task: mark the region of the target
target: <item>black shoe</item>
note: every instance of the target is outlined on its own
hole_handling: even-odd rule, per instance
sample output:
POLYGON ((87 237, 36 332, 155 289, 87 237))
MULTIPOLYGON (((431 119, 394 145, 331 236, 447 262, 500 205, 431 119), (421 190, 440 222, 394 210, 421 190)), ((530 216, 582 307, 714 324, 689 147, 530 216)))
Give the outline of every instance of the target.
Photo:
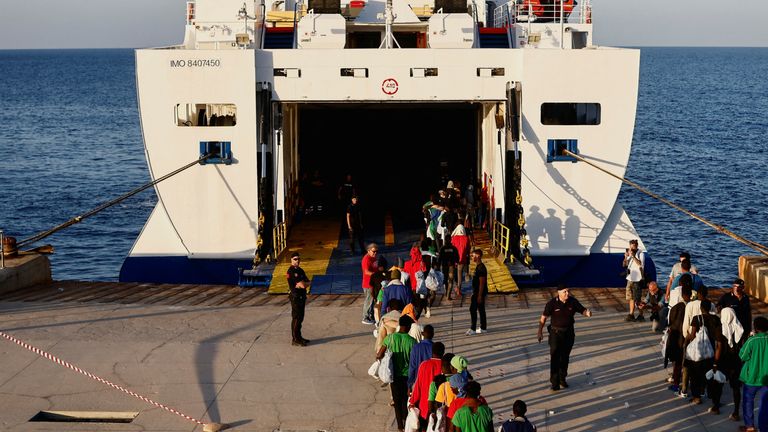
POLYGON ((292 346, 299 346, 303 347, 307 345, 306 344, 304 341, 299 340, 295 340, 293 341, 292 342, 292 346))
POLYGON ((630 314, 629 314, 625 317, 624 321, 627 322, 634 322, 635 320, 635 319, 634 315, 630 314))
POLYGON ((560 389, 560 385, 556 385, 556 384, 551 386, 551 391, 559 391, 560 389))
POLYGON ((643 315, 640 315, 635 318, 635 321, 640 322, 644 322, 645 320, 645 319, 643 315))
POLYGON ((569 387, 568 383, 564 380, 562 380, 561 382, 560 380, 559 386, 563 388, 569 388, 569 387))
POLYGON ((308 345, 310 342, 310 340, 306 339, 304 339, 303 337, 299 339, 306 345, 308 345))

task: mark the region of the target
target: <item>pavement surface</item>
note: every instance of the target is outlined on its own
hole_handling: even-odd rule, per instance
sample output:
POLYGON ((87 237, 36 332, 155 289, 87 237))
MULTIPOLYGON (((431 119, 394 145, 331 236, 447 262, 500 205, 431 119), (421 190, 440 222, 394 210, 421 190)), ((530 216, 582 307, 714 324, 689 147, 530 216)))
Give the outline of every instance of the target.
MULTIPOLYGON (((284 296, 261 295, 273 299, 254 306, 134 304, 64 301, 11 301, 0 298, 0 330, 108 380, 205 422, 227 423, 234 431, 396 431, 389 390, 366 373, 374 358, 372 327, 361 324, 360 296, 317 297, 308 304, 303 334, 313 342, 306 348, 290 346, 290 306, 284 296)), ((732 408, 730 389, 726 384, 720 416, 707 413, 710 402, 695 407, 667 390, 666 379, 671 368, 664 370, 660 356, 659 335, 651 332, 649 323, 624 323, 623 290, 576 289, 571 293, 594 311, 593 318, 577 317, 576 342, 571 358, 569 388, 553 394, 548 387, 548 345, 536 341, 537 321, 552 290, 524 290, 521 296, 490 295, 488 334, 464 336, 469 326, 468 299, 460 303, 441 302, 430 317, 419 322, 436 326, 436 340, 445 343, 448 351, 467 356, 471 372, 480 383, 498 424, 510 416, 513 401, 522 398, 529 406, 529 417, 541 431, 736 431, 738 424, 726 419, 732 408)), ((68 369, 0 337, 0 431, 201 431, 203 427, 68 369), (91 411, 138 411, 135 421, 126 424, 29 422, 40 410, 91 411)), ((766 313, 765 304, 756 313, 766 313)), ((74 282, 67 289, 77 289, 74 282)))

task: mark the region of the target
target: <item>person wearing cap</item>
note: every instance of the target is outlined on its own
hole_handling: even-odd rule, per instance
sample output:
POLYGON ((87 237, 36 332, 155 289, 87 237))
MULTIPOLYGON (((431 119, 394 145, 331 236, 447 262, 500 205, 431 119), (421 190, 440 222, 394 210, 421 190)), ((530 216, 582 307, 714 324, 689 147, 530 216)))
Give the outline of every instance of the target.
POLYGON ((575 297, 571 297, 568 287, 560 285, 557 291, 557 296, 550 300, 545 306, 543 313, 540 318, 537 336, 539 343, 543 338, 543 331, 547 318, 551 318, 551 324, 547 327, 549 333, 548 342, 550 349, 550 376, 551 390, 556 391, 568 387, 566 380, 570 354, 575 340, 574 323, 574 314, 579 313, 587 317, 592 317, 592 312, 581 304, 575 297))
POLYGON ((752 321, 751 306, 749 297, 745 292, 745 284, 744 280, 737 278, 733 282, 731 291, 721 296, 717 303, 717 308, 720 312, 724 307, 729 307, 733 309, 739 322, 744 330, 742 339, 738 341, 740 346, 744 342, 752 330, 752 321))
POLYGON ((306 346, 310 341, 303 338, 301 333, 303 320, 304 320, 307 291, 310 282, 304 271, 300 266, 300 254, 294 251, 291 255, 291 264, 288 269, 286 275, 290 292, 289 294, 291 303, 292 322, 291 323, 292 345, 297 346, 306 346))

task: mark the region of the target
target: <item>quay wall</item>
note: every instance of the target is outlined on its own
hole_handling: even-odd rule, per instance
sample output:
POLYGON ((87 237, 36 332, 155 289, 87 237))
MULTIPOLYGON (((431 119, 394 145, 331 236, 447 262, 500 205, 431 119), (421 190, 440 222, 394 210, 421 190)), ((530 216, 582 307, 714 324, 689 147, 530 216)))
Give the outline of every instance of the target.
POLYGON ((6 293, 33 286, 38 284, 47 283, 52 281, 50 262, 46 256, 35 254, 30 254, 12 258, 5 258, 5 268, 0 270, 0 294, 6 293))
POLYGON ((767 303, 768 303, 768 257, 762 256, 740 256, 739 261, 739 277, 744 280, 747 293, 767 303))

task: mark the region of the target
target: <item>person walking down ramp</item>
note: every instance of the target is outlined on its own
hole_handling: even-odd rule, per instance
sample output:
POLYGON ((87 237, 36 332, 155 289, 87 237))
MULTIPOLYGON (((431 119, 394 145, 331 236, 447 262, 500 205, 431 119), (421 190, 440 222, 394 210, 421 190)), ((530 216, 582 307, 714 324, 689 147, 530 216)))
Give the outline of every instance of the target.
POLYGON ((540 318, 537 338, 540 343, 543 338, 543 330, 547 319, 551 317, 551 323, 548 327, 549 336, 548 340, 551 358, 550 365, 550 375, 551 391, 557 391, 568 386, 566 380, 570 354, 575 340, 574 323, 574 314, 580 313, 588 317, 592 316, 591 311, 583 306, 578 300, 570 296, 569 289, 563 285, 559 285, 557 296, 549 301, 546 305, 543 313, 540 318))

